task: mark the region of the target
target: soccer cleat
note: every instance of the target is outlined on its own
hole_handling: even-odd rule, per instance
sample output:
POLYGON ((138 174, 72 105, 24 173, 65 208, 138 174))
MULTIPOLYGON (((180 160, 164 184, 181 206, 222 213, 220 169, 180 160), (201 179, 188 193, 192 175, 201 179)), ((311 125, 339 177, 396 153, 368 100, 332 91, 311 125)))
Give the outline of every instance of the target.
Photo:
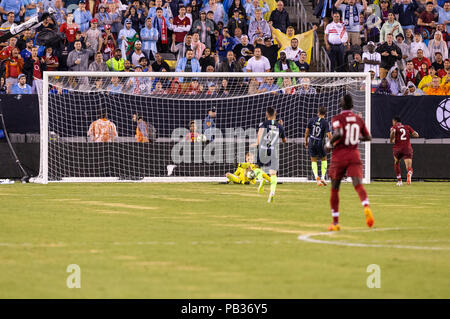
POLYGON ((318 186, 323 186, 323 183, 322 183, 320 178, 318 177, 316 177, 316 181, 318 186))
POLYGON ((260 181, 260 183, 258 187, 258 193, 262 194, 263 193, 264 185, 266 181, 267 180, 263 179, 260 181))
POLYGON ((323 186, 327 186, 327 184, 325 180, 324 179, 323 177, 321 180, 321 182, 323 186))
POLYGON ((369 226, 367 227, 372 227, 374 223, 374 218, 371 210, 369 206, 365 206, 364 208, 364 212, 366 219, 366 224, 369 226))
POLYGON ((402 186, 402 184, 403 186, 402 181, 398 181, 396 185, 398 186, 402 186))
POLYGON ((329 227, 328 226, 328 231, 339 231, 340 229, 340 228, 339 224, 337 224, 331 223, 329 227))
POLYGON ((270 192, 268 200, 268 203, 272 203, 274 199, 275 193, 271 192, 270 192))
POLYGON ((412 173, 410 172, 408 172, 407 177, 407 185, 410 185, 411 183, 412 173))

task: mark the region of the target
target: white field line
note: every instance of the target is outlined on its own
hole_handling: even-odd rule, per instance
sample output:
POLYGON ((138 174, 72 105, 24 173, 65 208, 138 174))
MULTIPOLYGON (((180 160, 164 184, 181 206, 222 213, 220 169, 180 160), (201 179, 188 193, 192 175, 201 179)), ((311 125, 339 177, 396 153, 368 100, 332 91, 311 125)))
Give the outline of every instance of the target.
MULTIPOLYGON (((406 249, 421 250, 450 250, 450 247, 438 247, 403 245, 395 245, 377 244, 355 243, 346 242, 338 241, 334 241, 314 239, 311 237, 322 236, 333 236, 339 232, 319 232, 317 233, 311 233, 298 236, 298 240, 312 243, 333 245, 353 247, 360 247, 387 248, 406 249)), ((379 229, 365 230, 360 230, 348 231, 351 232, 360 232, 383 231, 391 231, 402 230, 405 228, 377 228, 379 229)))

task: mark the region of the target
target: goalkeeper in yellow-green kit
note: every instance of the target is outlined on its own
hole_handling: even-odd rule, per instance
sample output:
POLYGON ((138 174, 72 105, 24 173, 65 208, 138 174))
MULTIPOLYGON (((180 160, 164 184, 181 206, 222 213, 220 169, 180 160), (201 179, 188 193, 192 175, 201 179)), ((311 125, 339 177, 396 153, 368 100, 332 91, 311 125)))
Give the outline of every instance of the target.
MULTIPOLYGON (((247 151, 245 158, 247 160, 243 163, 238 163, 238 167, 234 173, 227 172, 226 175, 229 183, 240 184, 256 184, 256 174, 254 171, 256 168, 253 162, 253 155, 247 151)), ((262 171, 263 178, 270 182, 270 177, 266 173, 262 171)))

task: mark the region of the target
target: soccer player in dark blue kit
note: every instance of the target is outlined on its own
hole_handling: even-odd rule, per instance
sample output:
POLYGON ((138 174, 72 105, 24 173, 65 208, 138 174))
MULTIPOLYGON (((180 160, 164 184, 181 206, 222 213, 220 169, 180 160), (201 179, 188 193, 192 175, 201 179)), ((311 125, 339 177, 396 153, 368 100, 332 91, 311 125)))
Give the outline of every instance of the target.
POLYGON ((269 173, 270 177, 270 192, 268 200, 269 203, 273 202, 274 197, 277 184, 277 172, 279 168, 279 140, 286 144, 286 138, 282 120, 276 121, 276 110, 271 107, 267 107, 266 114, 266 120, 260 123, 257 137, 256 146, 258 147, 257 162, 257 167, 254 171, 258 180, 260 181, 259 192, 261 193, 265 181, 262 176, 263 174, 262 170, 269 173))
POLYGON ((317 116, 309 120, 308 125, 305 131, 305 139, 304 144, 307 149, 311 159, 311 164, 314 175, 318 186, 326 186, 325 177, 327 169, 327 156, 326 152, 324 148, 325 142, 325 137, 331 138, 331 134, 328 122, 325 118, 326 112, 326 108, 322 106, 318 110, 317 116), (320 159, 321 163, 321 173, 322 177, 320 178, 318 174, 318 169, 317 160, 320 159))

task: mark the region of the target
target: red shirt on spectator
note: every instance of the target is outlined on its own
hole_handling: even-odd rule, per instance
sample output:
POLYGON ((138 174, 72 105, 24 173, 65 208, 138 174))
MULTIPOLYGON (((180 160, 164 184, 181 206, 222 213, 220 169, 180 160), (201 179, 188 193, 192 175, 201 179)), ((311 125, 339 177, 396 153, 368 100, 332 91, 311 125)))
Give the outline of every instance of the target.
MULTIPOLYGON (((424 23, 428 24, 434 21, 435 17, 433 13, 431 12, 423 11, 419 16, 419 17, 422 21, 424 23)), ((432 33, 433 29, 432 27, 427 26, 425 27, 421 27, 428 30, 430 34, 432 33)))
POLYGON ((422 63, 426 63, 428 68, 431 66, 431 63, 429 59, 425 57, 424 57, 420 60, 416 57, 412 59, 412 61, 416 70, 420 70, 422 63))
POLYGON ((72 23, 70 26, 65 22, 63 23, 62 23, 60 27, 59 32, 64 33, 68 42, 74 42, 75 40, 75 35, 76 33, 79 29, 78 25, 76 23, 72 23))
POLYGON ((38 59, 33 62, 33 77, 37 79, 42 79, 42 70, 41 63, 39 59, 38 59))
POLYGON ((0 60, 3 60, 8 58, 12 56, 11 55, 13 47, 12 47, 9 45, 5 47, 0 53, 0 60))
POLYGON ((188 26, 192 25, 190 19, 186 16, 182 19, 178 16, 176 16, 173 20, 173 24, 175 37, 175 41, 178 43, 180 42, 184 42, 184 39, 189 30, 188 26))

